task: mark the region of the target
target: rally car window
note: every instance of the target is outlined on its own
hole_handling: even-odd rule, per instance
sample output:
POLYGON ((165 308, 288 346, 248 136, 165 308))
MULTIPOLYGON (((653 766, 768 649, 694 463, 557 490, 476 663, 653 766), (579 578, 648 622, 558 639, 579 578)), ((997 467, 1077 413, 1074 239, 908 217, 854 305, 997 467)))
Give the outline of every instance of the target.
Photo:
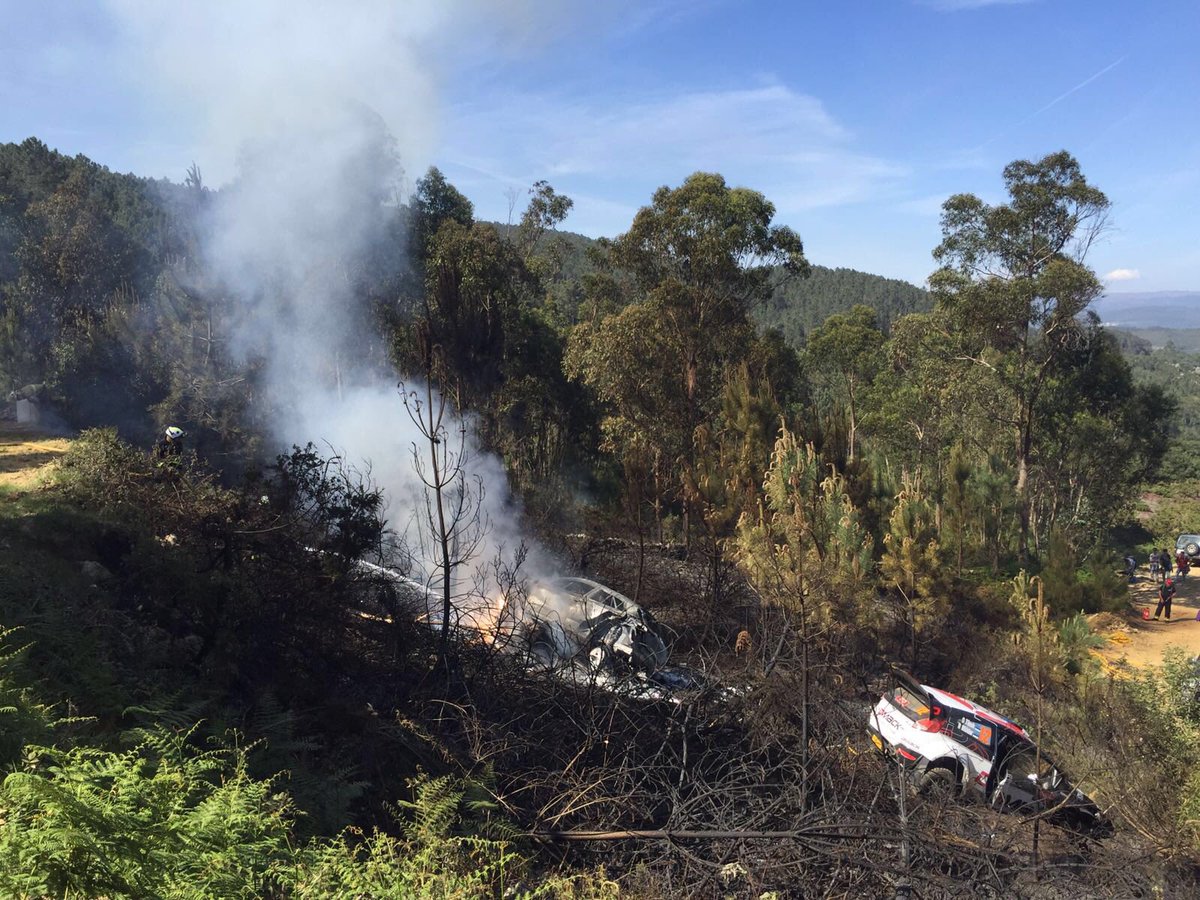
POLYGON ((588 599, 592 600, 612 609, 624 612, 624 606, 613 592, 602 588, 594 591, 588 595, 588 599))
POLYGON ((1038 780, 1045 781, 1055 780, 1056 773, 1050 760, 1043 756, 1039 759, 1036 749, 1033 745, 1020 745, 1006 753, 1002 765, 1004 771, 1018 781, 1033 780, 1036 776, 1038 780))
POLYGON ((953 713, 950 718, 949 734, 953 740, 985 758, 990 758, 995 734, 992 725, 967 714, 953 713))
POLYGON ((902 712, 905 716, 914 721, 929 718, 930 714, 930 707, 926 698, 914 692, 902 684, 897 684, 891 693, 890 699, 892 705, 902 712))
POLYGON ((589 591, 593 590, 595 586, 586 582, 574 579, 560 579, 555 582, 555 587, 561 592, 580 597, 586 595, 589 591))

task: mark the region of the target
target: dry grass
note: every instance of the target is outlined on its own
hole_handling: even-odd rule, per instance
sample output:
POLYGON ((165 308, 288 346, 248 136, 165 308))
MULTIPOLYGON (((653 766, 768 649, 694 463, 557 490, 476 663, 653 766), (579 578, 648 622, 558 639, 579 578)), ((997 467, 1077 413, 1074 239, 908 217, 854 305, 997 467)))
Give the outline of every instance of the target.
POLYGON ((35 428, 6 421, 0 423, 0 490, 11 491, 25 491, 36 487, 45 479, 47 467, 65 453, 70 443, 70 439, 50 435, 35 428))

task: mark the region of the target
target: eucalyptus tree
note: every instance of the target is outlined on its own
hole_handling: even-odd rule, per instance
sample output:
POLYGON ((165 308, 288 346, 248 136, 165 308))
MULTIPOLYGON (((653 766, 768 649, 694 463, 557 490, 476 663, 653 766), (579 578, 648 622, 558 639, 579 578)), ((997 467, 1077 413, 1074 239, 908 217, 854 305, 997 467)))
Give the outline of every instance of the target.
POLYGON ((625 440, 639 442, 680 473, 694 462, 695 428, 716 412, 727 366, 744 360, 755 339, 748 311, 770 294, 772 271, 806 275, 809 269, 800 238, 792 229, 772 224, 775 208, 762 194, 744 187, 729 187, 720 174, 696 172, 677 188, 661 187, 635 217, 629 231, 603 246, 602 266, 608 277, 595 282, 622 294, 624 309, 580 324, 572 336, 567 362, 569 371, 594 390, 603 405, 622 421, 643 423, 638 432, 621 436, 618 429, 609 428, 610 446, 619 453, 625 440), (615 386, 633 381, 632 392, 616 391, 615 386), (633 345, 644 347, 645 352, 627 353, 633 345))
POLYGON ((1028 553, 1031 505, 1030 473, 1042 420, 1039 414, 1043 392, 1062 357, 1087 338, 1080 318, 1101 291, 1101 283, 1083 261, 1107 224, 1110 203, 1101 191, 1087 182, 1076 159, 1062 150, 1036 161, 1017 160, 1002 172, 1009 202, 991 206, 972 194, 955 194, 944 203, 941 220, 943 239, 933 254, 941 266, 930 280, 939 304, 957 327, 956 360, 983 368, 1004 406, 1001 420, 1008 430, 1014 457, 1020 522, 1018 551, 1023 559, 1028 553))
POLYGON ((811 334, 805 349, 806 370, 822 383, 832 402, 844 402, 848 415, 848 461, 854 462, 861 396, 881 367, 884 336, 878 327, 876 310, 864 305, 856 305, 848 312, 831 316, 811 334))

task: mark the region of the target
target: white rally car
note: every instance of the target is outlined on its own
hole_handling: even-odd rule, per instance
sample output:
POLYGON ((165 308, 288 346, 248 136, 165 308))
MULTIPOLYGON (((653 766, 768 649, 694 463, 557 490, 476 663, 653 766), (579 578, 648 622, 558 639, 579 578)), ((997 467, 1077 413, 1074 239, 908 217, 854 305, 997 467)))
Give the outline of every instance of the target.
POLYGON ((938 791, 954 796, 981 796, 996 809, 1029 812, 1053 811, 1046 818, 1067 827, 1098 833, 1111 832, 1111 825, 1091 800, 1072 786, 1020 725, 962 697, 921 683, 904 673, 896 672, 891 686, 869 714, 868 731, 876 748, 903 761, 919 791, 938 791))

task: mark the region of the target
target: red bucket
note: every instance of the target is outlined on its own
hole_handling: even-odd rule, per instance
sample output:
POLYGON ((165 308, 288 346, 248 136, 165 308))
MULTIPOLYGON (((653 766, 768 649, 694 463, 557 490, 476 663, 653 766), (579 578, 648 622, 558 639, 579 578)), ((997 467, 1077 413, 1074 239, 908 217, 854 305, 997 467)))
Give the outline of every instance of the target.
MULTIPOLYGON (((1142 616, 1143 620, 1148 620, 1151 618, 1150 611, 1148 608, 1142 608, 1142 616)), ((1198 611, 1198 618, 1200 618, 1200 611, 1198 611)))

